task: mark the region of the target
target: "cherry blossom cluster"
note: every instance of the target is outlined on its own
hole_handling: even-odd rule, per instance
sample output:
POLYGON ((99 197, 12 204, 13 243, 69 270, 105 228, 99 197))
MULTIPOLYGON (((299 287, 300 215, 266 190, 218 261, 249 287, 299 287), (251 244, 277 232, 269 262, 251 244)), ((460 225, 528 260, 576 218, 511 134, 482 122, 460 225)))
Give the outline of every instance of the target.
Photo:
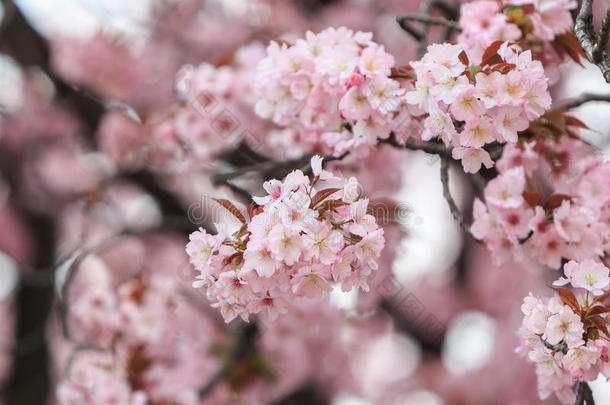
POLYGON ((273 130, 272 126, 254 114, 253 109, 256 99, 252 90, 254 79, 254 73, 251 66, 257 64, 264 57, 264 47, 257 42, 240 48, 232 54, 229 61, 216 65, 205 62, 196 66, 184 65, 176 75, 175 90, 180 102, 169 113, 170 118, 162 123, 180 140, 187 145, 192 158, 209 161, 218 153, 236 146, 240 142, 245 142, 256 148, 255 144, 262 135, 273 130), (247 127, 242 124, 247 123, 247 127))
POLYGON ((502 2, 482 0, 462 4, 459 23, 463 30, 458 37, 458 41, 467 51, 470 56, 476 59, 480 58, 488 45, 498 40, 518 42, 529 49, 535 50, 535 54, 543 59, 548 59, 549 55, 543 53, 554 53, 549 43, 559 35, 571 32, 573 25, 570 10, 576 7, 577 2, 570 0, 542 1, 538 0, 511 0, 502 2), (537 49, 542 45, 543 49, 537 49))
POLYGON ((528 128, 529 122, 541 116, 551 104, 546 77, 541 63, 532 59, 531 51, 522 51, 506 42, 491 45, 480 65, 471 65, 463 47, 447 43, 430 45, 427 52, 421 60, 411 63, 417 77, 414 90, 406 94, 406 101, 420 108, 426 115, 422 140, 440 139, 447 145, 453 145, 453 158, 461 159, 465 172, 478 172, 482 164, 488 168, 494 165, 489 153, 482 147, 493 142, 512 143, 518 141, 518 132, 528 128))
POLYGON ((539 388, 539 394, 542 400, 554 393, 563 404, 575 403, 575 396, 573 386, 576 381, 594 381, 600 373, 610 377, 610 368, 608 364, 608 350, 610 338, 607 326, 609 309, 606 305, 610 284, 609 269, 601 263, 591 260, 586 260, 581 262, 571 261, 565 264, 565 275, 554 283, 557 295, 545 300, 535 297, 531 293, 525 298, 521 308, 524 318, 518 333, 521 339, 519 351, 527 355, 529 361, 535 364, 539 388), (570 285, 574 290, 559 286, 570 285))
POLYGON ((385 242, 383 229, 379 228, 374 217, 367 213, 369 200, 363 197, 354 177, 341 188, 315 189, 317 182, 331 182, 340 180, 322 168, 322 158, 314 156, 311 162, 314 177, 312 181, 300 170, 292 171, 283 182, 275 179, 264 183, 268 196, 253 198, 259 208, 249 207, 250 223, 229 201, 219 201, 244 223, 234 235, 219 234, 213 235, 202 229, 191 234, 186 250, 191 262, 200 274, 192 285, 196 288, 206 287, 208 298, 218 307, 227 323, 239 315, 245 320, 251 315, 263 311, 272 319, 288 311, 290 302, 299 297, 316 298, 326 295, 332 290, 331 282, 339 283, 345 292, 356 286, 368 291, 367 276, 378 267, 377 262, 385 242))
POLYGON ((305 39, 298 39, 294 45, 272 41, 267 49, 267 56, 259 63, 256 84, 260 98, 256 105, 256 113, 262 117, 272 119, 276 124, 291 128, 305 138, 310 138, 314 141, 321 140, 338 155, 348 150, 363 152, 377 144, 378 138, 387 138, 394 127, 397 113, 403 102, 404 89, 399 81, 389 77, 394 65, 394 57, 385 51, 383 46, 373 42, 371 33, 354 32, 344 27, 327 29, 317 34, 307 32, 305 39))
POLYGON ((532 257, 542 264, 556 269, 560 267, 562 259, 582 260, 603 257, 610 249, 610 191, 607 186, 610 173, 610 163, 604 161, 603 157, 592 154, 590 147, 581 141, 567 136, 563 136, 556 140, 531 140, 518 145, 508 145, 497 165, 501 173, 488 183, 484 191, 485 204, 477 199, 474 204, 474 222, 471 228, 474 236, 484 241, 497 263, 512 259, 519 261, 532 257), (545 196, 538 190, 546 190, 545 196), (549 180, 541 182, 541 177, 549 180))

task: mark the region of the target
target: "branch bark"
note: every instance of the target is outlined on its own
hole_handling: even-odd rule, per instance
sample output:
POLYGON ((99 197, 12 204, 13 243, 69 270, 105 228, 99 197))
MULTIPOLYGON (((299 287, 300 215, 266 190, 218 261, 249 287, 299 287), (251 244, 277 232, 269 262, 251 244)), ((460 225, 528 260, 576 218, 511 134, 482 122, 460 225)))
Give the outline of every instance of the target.
POLYGON ((591 102, 610 102, 610 94, 601 94, 583 93, 582 95, 569 101, 562 104, 554 108, 556 110, 563 110, 572 109, 580 106, 586 103, 591 102))
POLYGON ((445 26, 445 39, 449 41, 454 31, 461 31, 459 24, 449 19, 457 19, 459 9, 440 0, 424 0, 421 4, 419 13, 408 14, 402 17, 396 19, 401 28, 415 38, 418 43, 417 57, 420 58, 425 54, 427 47, 427 37, 430 25, 440 25, 445 26), (435 8, 440 10, 448 19, 440 17, 432 17, 431 14, 435 8), (422 23, 419 29, 411 26, 406 22, 410 20, 422 23))
POLYGON ((576 400, 574 405, 595 405, 593 397, 592 392, 587 382, 581 381, 576 384, 574 388, 576 392, 576 400))
POLYGON ((453 198, 450 191, 449 184, 449 160, 446 156, 441 156, 440 169, 440 175, 441 181, 443 188, 443 195, 449 206, 451 212, 454 218, 458 223, 465 233, 472 237, 475 241, 480 242, 480 240, 473 235, 469 225, 466 224, 465 220, 453 198))
POLYGON ((410 21, 414 21, 431 25, 439 25, 444 26, 456 31, 461 32, 462 30, 461 26, 457 22, 446 19, 442 17, 432 17, 428 15, 415 13, 410 13, 397 18, 397 21, 401 28, 407 31, 412 28, 405 22, 410 21))
POLYGON ((610 33, 610 9, 609 9, 602 23, 599 35, 597 35, 593 23, 593 13, 592 8, 593 4, 593 0, 583 0, 580 10, 576 18, 574 29, 575 34, 582 47, 590 61, 599 67, 606 81, 610 84, 610 59, 605 51, 610 33))

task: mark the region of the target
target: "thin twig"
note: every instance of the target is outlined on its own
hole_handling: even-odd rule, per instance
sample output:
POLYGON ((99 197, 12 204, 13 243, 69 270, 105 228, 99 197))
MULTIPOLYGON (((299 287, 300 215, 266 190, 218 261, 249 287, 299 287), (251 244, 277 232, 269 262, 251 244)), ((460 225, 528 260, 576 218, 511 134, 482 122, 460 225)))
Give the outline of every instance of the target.
POLYGON ((576 18, 574 30, 576 36, 587 56, 592 62, 598 66, 607 82, 610 83, 610 59, 604 50, 607 45, 610 27, 610 20, 608 12, 603 21, 599 36, 596 34, 593 23, 593 13, 592 8, 593 4, 593 0, 583 0, 580 10, 576 18))
POLYGON ((397 148, 403 148, 417 151, 417 150, 426 152, 426 153, 450 157, 452 152, 450 148, 445 147, 444 144, 427 141, 420 140, 415 138, 407 138, 405 144, 399 144, 396 140, 392 133, 391 136, 385 139, 379 141, 380 144, 387 144, 397 148))
POLYGON ((449 186, 449 160, 446 156, 441 156, 440 169, 440 175, 441 181, 443 188, 443 195, 449 206, 451 212, 454 218, 458 223, 465 233, 472 237, 475 241, 479 241, 473 234, 470 228, 466 223, 464 218, 456 204, 451 194, 449 186))
POLYGON ((397 18, 397 21, 403 30, 413 29, 405 22, 410 21, 415 21, 431 25, 441 25, 452 29, 456 31, 461 32, 462 30, 461 26, 457 22, 446 19, 442 17, 432 17, 428 15, 416 13, 410 13, 397 18))
POLYGON ((575 108, 589 102, 610 102, 610 94, 599 94, 583 93, 582 95, 556 107, 553 109, 560 110, 566 110, 575 108))
POLYGON ((68 317, 69 311, 69 301, 70 287, 75 276, 82 262, 91 254, 99 253, 116 243, 118 239, 131 235, 131 233, 125 233, 111 236, 103 240, 99 243, 87 249, 81 251, 58 265, 58 267, 65 265, 71 260, 71 262, 63 278, 59 296, 58 309, 58 314, 63 336, 68 341, 72 341, 69 325, 68 317))
MULTIPOLYGON (((240 168, 230 172, 213 175, 213 183, 216 185, 224 184, 240 194, 250 197, 249 193, 230 182, 230 180, 244 176, 250 173, 256 173, 267 174, 267 177, 274 176, 279 178, 283 177, 289 172, 296 169, 300 169, 306 173, 310 170, 309 163, 311 159, 312 155, 307 155, 301 158, 284 161, 279 161, 271 160, 240 168)), ((329 162, 342 160, 349 155, 349 151, 338 156, 330 155, 324 157, 323 163, 324 165, 329 162)))

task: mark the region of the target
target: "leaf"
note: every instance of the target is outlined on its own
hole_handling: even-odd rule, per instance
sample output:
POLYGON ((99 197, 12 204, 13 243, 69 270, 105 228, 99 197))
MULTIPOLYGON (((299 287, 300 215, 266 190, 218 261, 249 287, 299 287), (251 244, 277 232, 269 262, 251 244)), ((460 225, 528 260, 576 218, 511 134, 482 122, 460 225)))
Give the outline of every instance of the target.
POLYGON ((335 193, 342 190, 341 188, 329 188, 318 191, 311 201, 310 208, 314 207, 319 203, 323 201, 330 196, 335 193))
POLYGON ((598 315, 605 313, 610 312, 610 308, 600 304, 601 305, 597 305, 591 308, 588 314, 589 315, 591 316, 598 315))
POLYGON ((243 256, 243 252, 237 252, 232 255, 224 259, 222 263, 223 267, 231 263, 235 258, 239 258, 243 256))
POLYGON ((495 65, 492 69, 492 71, 497 71, 501 73, 506 73, 514 69, 516 66, 517 65, 513 64, 502 62, 504 63, 499 63, 495 65))
POLYGON ((551 124, 561 132, 565 131, 566 121, 565 110, 551 110, 544 115, 544 118, 551 124))
POLYGON ((590 318, 589 318, 595 326, 598 329, 606 334, 606 336, 610 336, 609 332, 607 328, 605 320, 600 316, 598 315, 590 318))
POLYGON ((552 194, 547 200, 545 206, 546 209, 552 210, 559 207, 563 202, 564 201, 569 201, 571 200, 571 196, 563 194, 552 194))
POLYGON ((566 54, 574 61, 582 66, 582 60, 588 60, 587 56, 579 42, 572 31, 570 31, 563 34, 556 36, 554 41, 551 43, 553 47, 561 57, 566 54))
POLYGON ((580 120, 574 117, 566 115, 565 118, 565 125, 568 126, 572 126, 581 128, 585 129, 589 129, 589 127, 584 123, 580 120))
POLYGON ((239 220, 243 223, 247 223, 245 218, 239 209, 232 204, 229 200, 223 199, 214 199, 214 200, 225 208, 239 220))
POLYGON ((391 71, 390 78, 396 79, 400 79, 415 80, 416 76, 414 72, 412 67, 409 65, 404 65, 406 66, 395 67, 391 68, 391 71))
POLYGON ((462 51, 459 55, 458 57, 461 62, 466 66, 469 66, 469 59, 465 51, 462 51))
POLYGON ((254 216, 255 216, 254 207, 254 202, 252 202, 248 205, 247 210, 247 212, 250 220, 251 222, 254 216))
POLYGON ((342 206, 349 205, 348 203, 338 199, 335 199, 331 200, 327 200, 322 203, 319 207, 321 211, 328 210, 333 210, 337 208, 342 206))
POLYGON ((582 311, 580 306, 577 300, 572 291, 566 288, 562 287, 550 287, 559 294, 560 297, 564 304, 568 306, 578 315, 582 315, 582 311))
POLYGON ((500 57, 497 53, 504 41, 499 40, 492 43, 483 53, 481 66, 490 65, 496 64, 502 61, 500 57))
POLYGON ((542 197, 541 193, 537 192, 524 191, 522 195, 523 195, 524 200, 525 199, 529 206, 533 208, 533 207, 537 206, 540 201, 542 197))

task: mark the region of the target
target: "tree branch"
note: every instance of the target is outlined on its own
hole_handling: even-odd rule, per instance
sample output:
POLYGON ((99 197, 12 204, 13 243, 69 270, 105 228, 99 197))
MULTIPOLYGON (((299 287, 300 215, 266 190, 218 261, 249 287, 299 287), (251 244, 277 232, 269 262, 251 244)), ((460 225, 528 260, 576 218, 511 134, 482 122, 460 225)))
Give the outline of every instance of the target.
POLYGON ((456 204, 451 194, 449 187, 449 178, 448 174, 449 168, 449 160, 446 156, 441 156, 440 169, 440 175, 441 181, 443 188, 443 195, 449 206, 451 212, 454 218, 458 223, 465 233, 472 237, 475 241, 480 242, 472 233, 471 229, 466 223, 464 218, 456 204))
POLYGON ((397 142, 393 134, 391 136, 385 139, 379 141, 380 144, 387 144, 397 148, 403 148, 416 151, 423 151, 430 154, 435 154, 435 155, 451 157, 451 149, 444 146, 444 144, 427 141, 420 140, 415 138, 407 138, 407 139, 404 145, 397 142))
POLYGON ((592 392, 587 382, 581 381, 576 383, 574 388, 576 392, 576 400, 574 405, 595 405, 593 397, 592 392))
POLYGON ((397 21, 403 30, 408 31, 412 28, 405 22, 410 21, 414 21, 424 23, 430 25, 439 25, 444 26, 456 31, 461 32, 462 30, 461 26, 457 22, 446 19, 442 17, 432 17, 428 15, 424 14, 414 13, 410 13, 397 18, 397 21))
POLYGON ((610 94, 601 94, 583 93, 582 95, 569 101, 554 108, 556 110, 563 110, 572 109, 580 106, 586 103, 591 102, 610 102, 610 94))
POLYGON ((445 39, 449 41, 454 30, 461 31, 459 24, 447 19, 438 17, 432 17, 431 14, 435 8, 439 10, 448 18, 455 19, 458 14, 457 8, 447 4, 441 0, 424 0, 421 4, 419 13, 413 13, 397 18, 397 21, 401 28, 414 37, 418 44, 417 57, 420 58, 425 54, 427 47, 427 37, 430 25, 441 25, 446 27, 445 34, 445 39), (413 28, 406 22, 410 20, 422 23, 420 29, 413 28))
POLYGON ((593 22, 593 11, 592 13, 593 0, 583 0, 580 10, 576 18, 574 30, 576 36, 587 56, 592 62, 598 66, 607 82, 610 83, 610 59, 604 49, 608 42, 610 27, 610 11, 609 9, 603 21, 599 36, 596 34, 593 22))

